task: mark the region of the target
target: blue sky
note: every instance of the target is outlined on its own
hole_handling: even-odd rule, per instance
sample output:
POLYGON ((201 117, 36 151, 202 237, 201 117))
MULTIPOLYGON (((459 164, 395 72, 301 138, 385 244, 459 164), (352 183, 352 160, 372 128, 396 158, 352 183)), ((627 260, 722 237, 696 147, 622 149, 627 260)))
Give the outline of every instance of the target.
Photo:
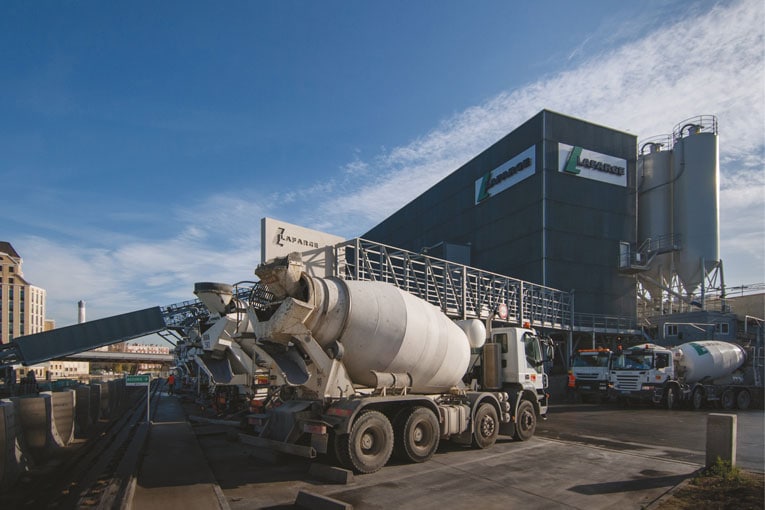
POLYGON ((358 236, 545 107, 646 138, 670 132, 677 123, 702 113, 719 116, 721 164, 721 252, 728 286, 765 282, 765 41, 762 1, 539 1, 327 1, 167 2, 0 1, 0 226, 0 239, 11 242, 24 259, 24 277, 48 291, 48 316, 62 326, 76 322, 78 299, 87 301, 89 319, 192 299, 193 281, 237 281, 251 278, 260 254, 260 217, 268 216, 347 237, 358 236))

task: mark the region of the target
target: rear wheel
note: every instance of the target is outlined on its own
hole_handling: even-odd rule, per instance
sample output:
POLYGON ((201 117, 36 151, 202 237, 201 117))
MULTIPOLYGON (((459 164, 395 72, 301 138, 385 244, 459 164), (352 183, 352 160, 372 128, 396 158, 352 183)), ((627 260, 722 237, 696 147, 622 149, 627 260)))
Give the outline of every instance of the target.
POLYGON ((531 402, 527 400, 523 400, 519 405, 516 417, 514 439, 522 441, 528 440, 534 435, 536 426, 536 416, 534 408, 531 402))
POLYGON ((735 392, 732 388, 728 388, 723 391, 721 398, 721 405, 723 409, 729 410, 734 408, 736 404, 735 392))
POLYGON ((428 460, 436 453, 440 439, 440 427, 438 419, 432 411, 425 407, 414 407, 412 411, 399 416, 394 422, 394 450, 397 457, 413 462, 420 463, 428 460))
POLYGON ((705 397, 703 389, 698 387, 693 390, 691 402, 692 406, 694 410, 698 410, 702 408, 704 403, 705 397))
POLYGON ((393 430, 389 420, 385 415, 377 411, 366 411, 356 418, 349 434, 336 437, 336 445, 335 450, 342 466, 348 466, 360 473, 372 473, 382 468, 390 458, 393 447, 393 430))
POLYGON ((499 422, 497 412, 493 405, 486 403, 482 403, 477 410, 474 419, 474 425, 473 446, 483 449, 492 446, 496 441, 499 431, 499 422))
POLYGON ((736 397, 736 404, 739 410, 744 410, 748 409, 751 404, 751 395, 749 391, 745 389, 739 391, 736 397))
POLYGON ((345 469, 353 470, 353 467, 350 461, 348 446, 348 434, 337 434, 333 431, 331 431, 328 443, 328 454, 332 460, 345 469))
POLYGON ((671 410, 675 408, 677 404, 678 396, 677 388, 671 385, 667 390, 665 401, 666 409, 671 410))

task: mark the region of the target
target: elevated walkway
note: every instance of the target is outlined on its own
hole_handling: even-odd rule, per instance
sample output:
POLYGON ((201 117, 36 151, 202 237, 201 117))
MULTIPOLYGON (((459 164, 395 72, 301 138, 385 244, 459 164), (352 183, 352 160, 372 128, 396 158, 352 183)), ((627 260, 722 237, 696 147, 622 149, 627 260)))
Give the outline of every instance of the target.
POLYGON ((388 282, 435 305, 452 319, 485 319, 493 316, 493 320, 510 324, 529 324, 534 327, 561 330, 570 329, 572 325, 573 301, 570 293, 464 265, 362 239, 356 238, 334 246, 334 276, 349 280, 376 281, 388 282))
POLYGON ((456 320, 474 318, 484 320, 490 317, 496 322, 517 325, 527 323, 536 329, 603 334, 642 335, 634 318, 587 314, 575 314, 572 293, 460 264, 362 239, 356 238, 334 245, 333 275, 343 279, 388 282, 437 306, 449 317, 456 320))

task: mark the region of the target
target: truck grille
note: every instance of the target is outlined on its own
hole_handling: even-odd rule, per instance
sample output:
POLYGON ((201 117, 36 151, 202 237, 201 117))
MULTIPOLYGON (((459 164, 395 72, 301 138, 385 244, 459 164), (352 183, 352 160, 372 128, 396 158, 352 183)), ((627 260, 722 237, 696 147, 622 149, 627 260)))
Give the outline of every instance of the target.
POLYGON ((616 375, 615 390, 632 390, 636 391, 641 389, 641 385, 638 375, 616 375))
POLYGON ((576 378, 581 380, 592 381, 598 380, 599 378, 598 374, 591 374, 583 373, 581 374, 576 374, 576 378))

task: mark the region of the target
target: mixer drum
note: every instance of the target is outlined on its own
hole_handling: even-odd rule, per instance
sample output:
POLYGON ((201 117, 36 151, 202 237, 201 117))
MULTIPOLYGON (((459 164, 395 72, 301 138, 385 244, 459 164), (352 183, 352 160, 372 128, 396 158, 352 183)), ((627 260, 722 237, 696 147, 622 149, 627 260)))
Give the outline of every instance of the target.
POLYGON ((337 339, 344 345, 343 362, 353 382, 367 386, 374 386, 376 379, 370 371, 411 374, 413 391, 419 393, 436 393, 446 391, 459 384, 468 367, 470 356, 470 346, 466 334, 436 307, 390 284, 381 282, 347 281, 332 278, 326 279, 313 278, 313 287, 321 304, 317 306, 316 314, 307 323, 317 341, 324 346, 337 339))
POLYGON ((746 358, 746 354, 743 348, 735 344, 719 341, 697 341, 680 345, 675 350, 679 365, 685 372, 685 382, 690 383, 695 383, 707 378, 714 380, 729 375, 743 365, 746 358))

